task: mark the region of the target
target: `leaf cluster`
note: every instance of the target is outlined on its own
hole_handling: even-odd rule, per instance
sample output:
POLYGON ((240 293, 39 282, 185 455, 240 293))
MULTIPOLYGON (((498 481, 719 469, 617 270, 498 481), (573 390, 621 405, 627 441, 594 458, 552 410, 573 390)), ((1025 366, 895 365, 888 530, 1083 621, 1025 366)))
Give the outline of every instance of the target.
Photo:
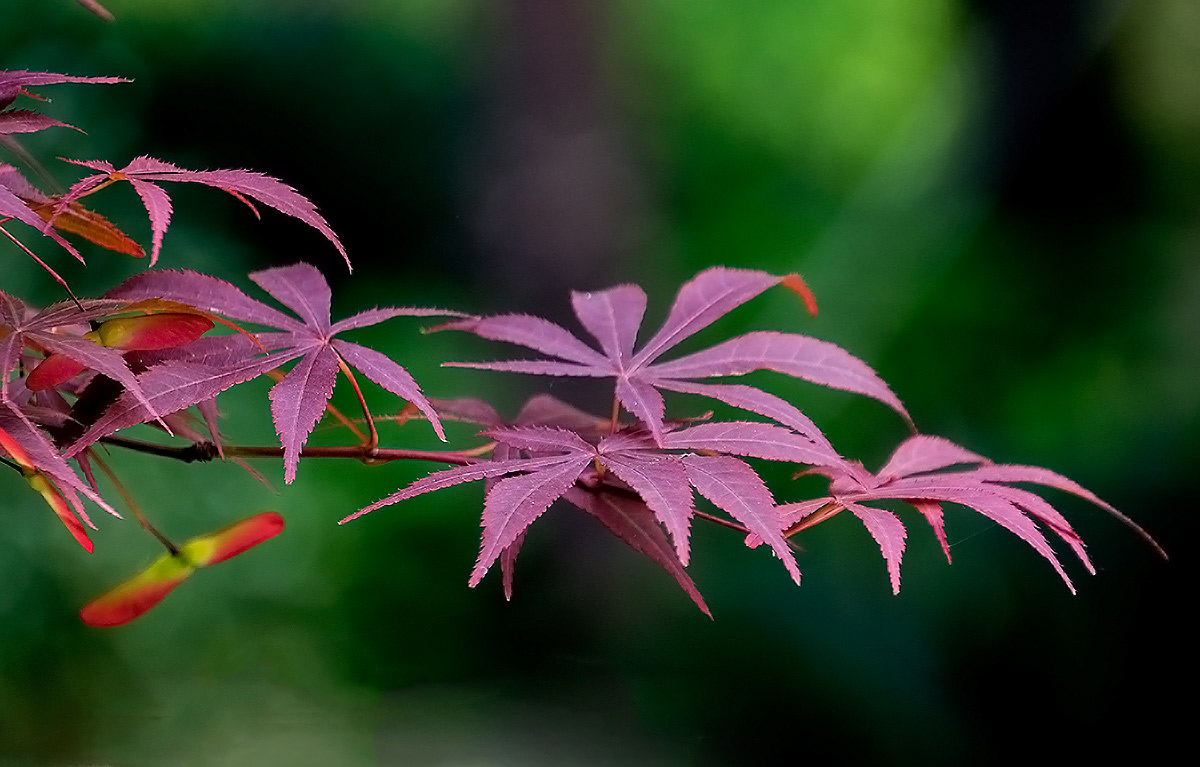
MULTIPOLYGON (((861 522, 882 551, 893 592, 898 592, 907 532, 901 517, 880 502, 902 501, 928 522, 950 558, 942 514, 945 503, 973 509, 1027 542, 1075 589, 1042 530, 1049 529, 1094 573, 1081 539, 1049 501, 1020 485, 1041 485, 1074 494, 1111 513, 1149 539, 1132 521, 1079 485, 1047 469, 994 463, 946 440, 918 433, 900 399, 867 364, 835 344, 794 332, 759 329, 674 357, 675 347, 774 286, 790 289, 815 316, 816 300, 799 276, 720 267, 704 270, 681 286, 657 330, 642 332, 648 299, 639 286, 626 284, 569 297, 583 335, 540 317, 518 314, 482 316, 429 307, 376 307, 334 322, 329 285, 316 266, 300 263, 248 275, 278 306, 254 298, 230 282, 188 270, 146 270, 98 298, 69 300, 40 309, 0 290, 0 457, 21 473, 84 548, 92 550, 83 498, 116 515, 100 492, 92 467, 100 466, 139 521, 168 547, 163 559, 87 608, 83 619, 100 626, 120 623, 141 615, 200 566, 222 561, 279 533, 283 517, 258 515, 178 548, 155 529, 96 450, 99 445, 124 447, 182 460, 281 458, 285 483, 294 481, 302 457, 338 458, 373 463, 417 459, 449 464, 344 518, 343 522, 417 496, 471 481, 484 480, 481 547, 468 581, 474 587, 498 561, 506 595, 511 596, 515 561, 530 526, 560 500, 598 519, 615 537, 660 565, 703 612, 710 611, 688 573, 692 524, 698 519, 736 530, 752 549, 765 543, 797 584, 801 573, 792 547, 795 536, 846 511, 861 522), (539 376, 612 379, 608 416, 593 415, 538 393, 509 421, 481 399, 430 399, 405 368, 386 354, 342 337, 348 332, 400 317, 448 317, 433 330, 466 332, 533 352, 519 359, 450 362, 446 365, 539 376), (764 389, 728 379, 763 370, 876 400, 897 413, 914 432, 877 473, 842 455, 798 405, 764 389), (444 418, 477 424, 481 445, 437 452, 381 447, 374 417, 356 380, 361 374, 405 402, 405 417, 425 421, 445 441, 444 418), (264 375, 275 379, 268 398, 279 446, 230 445, 219 430, 217 399, 225 390, 264 375), (763 461, 792 464, 797 472, 827 477, 829 490, 816 498, 792 499, 790 489, 772 491, 755 468, 763 461), (685 418, 668 413, 668 397, 679 393, 706 397, 742 411, 748 419, 685 418), (353 438, 344 446, 311 448, 309 435, 326 414, 341 420, 353 438), (339 379, 350 385, 361 408, 365 431, 328 404, 339 379), (126 436, 135 427, 156 428, 184 442, 175 446, 126 436)), ((105 161, 69 161, 92 171, 59 194, 44 193, 14 166, 0 165, 0 232, 67 287, 50 266, 4 226, 14 222, 82 260, 68 235, 129 256, 145 257, 144 248, 80 201, 110 184, 127 181, 142 201, 151 225, 150 266, 160 255, 173 210, 166 182, 199 183, 269 206, 312 226, 347 257, 337 237, 307 198, 273 177, 246 170, 189 171, 147 156, 119 168, 105 161)), ((118 79, 0 71, 0 137, 13 147, 15 134, 69 126, 13 104, 32 87, 65 83, 116 83, 118 79)))

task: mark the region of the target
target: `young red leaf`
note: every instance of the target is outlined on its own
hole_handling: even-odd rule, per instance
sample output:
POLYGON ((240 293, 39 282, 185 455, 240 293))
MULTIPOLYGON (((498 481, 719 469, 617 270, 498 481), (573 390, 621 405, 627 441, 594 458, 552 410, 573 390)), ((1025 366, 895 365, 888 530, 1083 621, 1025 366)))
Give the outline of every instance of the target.
POLYGON ((0 370, 8 371, 16 368, 16 358, 23 347, 30 346, 49 353, 58 353, 117 382, 148 411, 146 420, 158 419, 160 415, 150 404, 120 351, 102 346, 91 340, 58 332, 61 327, 81 324, 111 314, 121 306, 120 302, 108 300, 96 300, 55 304, 39 312, 31 312, 17 299, 7 296, 0 300, 0 326, 6 325, 12 330, 0 366, 0 370))
POLYGON ((215 564, 237 555, 279 534, 284 529, 284 519, 274 511, 261 513, 234 523, 216 532, 189 540, 177 552, 163 554, 147 568, 88 604, 79 613, 84 623, 98 627, 110 627, 127 623, 147 612, 200 567, 215 564))
POLYGON ((0 427, 0 451, 17 463, 29 485, 40 494, 80 545, 91 554, 93 545, 82 524, 72 510, 65 496, 47 475, 37 469, 33 460, 15 438, 0 427))
POLYGON ((816 298, 809 287, 798 274, 793 273, 785 276, 781 281, 782 285, 796 293, 803 301, 807 310, 811 316, 815 318, 818 314, 818 307, 816 298))
MULTIPOLYGON (((67 503, 75 515, 90 525, 90 521, 78 496, 82 495, 115 516, 121 516, 85 482, 76 475, 43 432, 32 423, 29 418, 4 397, 0 396, 0 450, 18 464, 27 479, 36 474, 48 483, 55 494, 67 503)), ((74 535, 75 529, 62 512, 62 508, 37 479, 30 482, 44 497, 74 535)), ((86 549, 91 546, 80 541, 86 549)))
MULTIPOLYGON (((214 326, 213 321, 197 314, 160 313, 131 317, 120 317, 105 321, 96 330, 87 332, 81 337, 103 346, 124 351, 149 351, 176 347, 194 341, 214 326)), ((83 371, 85 367, 76 360, 62 353, 55 353, 48 356, 31 371, 26 380, 27 387, 32 391, 38 391, 61 384, 83 371)))
POLYGON ((59 231, 80 236, 92 243, 111 251, 143 259, 146 254, 140 245, 103 216, 90 210, 78 203, 72 203, 63 211, 55 213, 56 202, 49 197, 45 203, 27 203, 39 217, 59 231))

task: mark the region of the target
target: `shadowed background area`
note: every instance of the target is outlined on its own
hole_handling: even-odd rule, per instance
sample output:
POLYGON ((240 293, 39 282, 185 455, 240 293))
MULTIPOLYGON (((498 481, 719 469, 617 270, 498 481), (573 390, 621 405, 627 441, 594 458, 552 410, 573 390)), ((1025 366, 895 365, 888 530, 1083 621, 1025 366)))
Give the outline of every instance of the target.
MULTIPOLYGON (((773 290, 729 316, 690 348, 748 329, 773 328, 834 340, 870 363, 903 399, 920 427, 999 461, 1045 465, 1080 482, 1142 523, 1176 559, 1167 565, 1117 522, 1077 499, 1050 494, 1088 542, 1098 576, 1068 562, 1077 597, 1029 547, 974 513, 949 508, 950 567, 929 530, 911 515, 902 594, 894 598, 875 542, 846 514, 801 537, 801 589, 765 550, 746 550, 737 534, 697 522, 690 571, 716 616, 709 622, 662 572, 573 509, 555 507, 532 528, 520 555, 514 601, 505 603, 496 573, 473 591, 465 583, 478 548, 481 487, 469 485, 391 507, 339 528, 335 521, 433 469, 432 464, 367 467, 306 459, 290 487, 275 462, 254 464, 281 490, 277 495, 233 465, 182 465, 117 453, 110 460, 163 530, 181 540, 271 507, 288 520, 280 538, 191 580, 144 618, 122 629, 90 630, 77 620, 78 607, 161 552, 135 524, 97 515, 96 553, 86 556, 12 471, 0 476, 6 514, 0 556, 0 763, 19 765, 717 765, 813 762, 1010 764, 1035 752, 1077 763, 1135 748, 1145 758, 1168 752, 1186 729, 1168 694, 1195 663, 1184 656, 1182 564, 1200 449, 1200 10, 1187 0, 1084 2, 613 0, 598 2, 423 0, 110 0, 117 22, 106 25, 69 0, 3 0, 0 68, 131 77, 129 85, 41 87, 41 110, 87 132, 47 131, 22 141, 65 186, 77 176, 56 156, 124 162, 143 153, 189 168, 243 167, 279 176, 315 201, 351 252, 353 275, 319 234, 270 211, 260 220, 217 190, 172 188, 177 208, 160 264, 201 269, 251 288, 246 272, 307 259, 333 284, 335 318, 378 304, 443 306, 474 312, 531 311, 571 325, 567 291, 637 281, 651 295, 647 324, 658 323, 681 281, 714 263, 803 274, 821 303, 814 321, 787 291, 773 290)), ((420 334, 421 321, 401 318, 353 336, 401 361, 432 397, 484 396, 509 415, 538 388, 605 414, 605 387, 438 367, 443 360, 496 358, 508 351, 472 338, 420 334)), ((753 380, 803 407, 842 452, 877 468, 907 431, 875 402, 765 374, 753 380)), ((221 397, 228 439, 251 445, 273 440, 263 381, 221 397)), ((28 238, 84 296, 104 291, 143 265, 93 248, 86 269, 28 238)), ((54 284, 14 247, 6 247, 0 288, 36 303, 58 300, 54 284)), ((88 200, 145 243, 150 233, 131 190, 114 188, 88 200)), ((389 446, 435 446, 428 429, 416 422, 382 432, 389 446)), ((778 471, 768 478, 781 501, 816 491, 778 471)), ((676 415, 703 413, 709 403, 682 397, 668 403, 676 415)), ((394 413, 401 404, 376 388, 367 394, 377 412, 394 413)), ((340 444, 347 436, 329 427, 315 439, 340 444)), ((475 445, 471 428, 458 427, 450 438, 475 445)))

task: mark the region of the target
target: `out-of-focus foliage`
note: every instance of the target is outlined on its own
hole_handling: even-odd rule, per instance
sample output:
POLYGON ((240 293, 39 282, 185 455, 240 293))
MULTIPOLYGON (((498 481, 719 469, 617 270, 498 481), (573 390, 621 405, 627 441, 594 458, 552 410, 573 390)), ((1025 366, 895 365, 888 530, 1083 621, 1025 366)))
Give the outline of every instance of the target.
MULTIPOLYGON (((235 200, 181 189, 164 259, 230 277, 303 259, 328 267, 341 316, 381 303, 560 312, 562 290, 636 281, 658 296, 713 262, 804 275, 823 306, 812 332, 872 362, 923 428, 996 459, 1053 466, 1144 523, 1173 555, 1181 551, 1200 449, 1200 243, 1196 9, 1188 2, 1121 3, 647 2, 311 2, 110 0, 111 26, 64 0, 7 0, 0 30, 0 67, 135 78, 129 85, 55 88, 52 115, 88 132, 50 131, 27 144, 36 157, 163 157, 187 167, 251 167, 285 179, 314 199, 355 260, 352 277, 300 227, 249 218, 235 200)), ((91 557, 45 521, 45 508, 11 471, 0 564, 0 762, 133 764, 738 764, 795 761, 1006 764, 1033 751, 1083 760, 1133 745, 1150 758, 1186 731, 1161 686, 1185 673, 1179 565, 1163 566, 1119 525, 1063 499, 1100 572, 1072 597, 1004 531, 947 509, 950 569, 933 535, 910 535, 903 594, 895 598, 850 519, 802 539, 803 590, 724 531, 698 528, 691 574, 719 619, 711 624, 650 564, 610 543, 592 520, 564 513, 525 540, 515 601, 462 584, 477 553, 479 488, 459 487, 338 529, 336 519, 428 471, 419 465, 363 471, 348 489, 340 466, 314 462, 278 497, 229 465, 163 467, 156 460, 121 455, 121 472, 138 472, 147 513, 168 533, 182 539, 268 507, 283 511, 288 531, 257 552, 206 573, 136 624, 104 635, 79 625, 73 609, 156 549, 136 524, 104 524, 91 557), (794 738, 747 740, 745 732, 796 733, 794 738)), ((837 448, 877 466, 905 434, 888 415, 799 383, 784 392, 824 426, 837 448)), ((487 355, 473 340, 440 333, 422 340, 431 358, 411 369, 431 396, 457 397, 486 380, 511 408, 528 392, 493 376, 458 385, 437 363, 487 355)), ((266 385, 224 403, 235 441, 267 442, 266 385)), ((31 261, 3 253, 4 289, 42 305, 60 297, 31 261)), ((56 261, 70 282, 110 288, 142 265, 107 252, 84 268, 56 261)), ((796 313, 795 301, 769 297, 721 327, 732 334, 796 313)), ((112 191, 90 199, 112 221, 138 221, 136 195, 112 191)), ((403 336, 366 329, 361 341, 403 357, 403 336)), ((432 440, 410 425, 397 438, 432 440)))

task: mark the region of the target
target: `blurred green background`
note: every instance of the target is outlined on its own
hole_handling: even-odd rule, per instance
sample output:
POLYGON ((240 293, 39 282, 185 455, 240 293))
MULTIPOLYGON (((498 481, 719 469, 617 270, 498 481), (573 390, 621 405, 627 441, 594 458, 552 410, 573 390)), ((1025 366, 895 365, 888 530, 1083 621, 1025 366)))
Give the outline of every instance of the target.
MULTIPOLYGON (((66 185, 77 176, 54 156, 125 161, 145 153, 191 168, 245 167, 277 175, 312 197, 351 251, 352 276, 319 234, 269 211, 261 222, 219 191, 179 188, 161 265, 200 268, 251 288, 245 272, 304 259, 321 266, 335 288, 335 317, 377 304, 439 305, 479 312, 520 309, 568 322, 567 291, 635 281, 647 287, 655 323, 681 280, 714 263, 804 273, 822 306, 811 321, 785 291, 768 292, 699 340, 759 327, 799 331, 840 343, 872 364, 906 403, 920 427, 1001 461, 1045 465, 1077 480, 1140 521, 1176 559, 1165 565, 1119 523, 1074 498, 1053 497, 1088 541, 1099 575, 1068 562, 1077 597, 1029 547, 971 512, 947 512, 955 563, 947 566, 929 530, 912 519, 902 595, 892 597, 878 549, 858 523, 842 517, 805 536, 800 589, 773 559, 723 530, 697 524, 691 572, 716 615, 710 622, 654 567, 575 510, 557 507, 535 525, 521 553, 515 600, 505 603, 495 573, 474 591, 465 585, 477 548, 481 487, 473 484, 384 510, 339 529, 335 520, 434 468, 419 464, 373 468, 307 460, 290 488, 273 462, 256 464, 282 490, 277 496, 233 465, 181 466, 121 453, 111 459, 155 520, 180 540, 268 507, 282 511, 289 527, 278 540, 194 579, 142 620, 115 631, 80 625, 77 607, 157 555, 156 544, 133 524, 99 515, 95 554, 85 556, 15 475, 0 477, 7 522, 0 543, 0 765, 493 765, 1008 764, 1033 756, 1102 763, 1128 748, 1153 761, 1187 734, 1176 697, 1196 670, 1182 624, 1196 597, 1182 585, 1200 445, 1200 7, 1187 0, 1040 3, 937 0, 613 0, 586 4, 543 0, 108 0, 118 22, 106 25, 69 0, 0 0, 0 68, 132 77, 129 85, 42 87, 42 110, 87 132, 47 131, 23 142, 66 185)), ((419 321, 397 320, 354 337, 399 358, 434 397, 483 394, 509 413, 544 381, 439 368, 440 361, 502 354, 475 339, 419 335, 419 321)), ((843 452, 876 467, 906 432, 879 404, 765 374, 758 382, 804 406, 843 452)), ((26 236, 85 295, 107 290, 142 264, 92 249, 86 269, 26 236)), ((230 440, 265 444, 272 438, 264 383, 222 397, 230 440)), ((57 299, 53 284, 16 248, 7 248, 0 288, 38 303, 57 299)), ((147 242, 134 193, 113 188, 91 202, 147 242)), ((550 392, 604 412, 602 389, 553 381, 550 392)), ((390 445, 434 445, 417 423, 384 431, 390 445)), ((674 413, 702 413, 710 404, 681 398, 674 413)), ((771 477, 781 500, 795 494, 782 472, 771 477)), ((372 389, 377 411, 396 403, 372 389)))

